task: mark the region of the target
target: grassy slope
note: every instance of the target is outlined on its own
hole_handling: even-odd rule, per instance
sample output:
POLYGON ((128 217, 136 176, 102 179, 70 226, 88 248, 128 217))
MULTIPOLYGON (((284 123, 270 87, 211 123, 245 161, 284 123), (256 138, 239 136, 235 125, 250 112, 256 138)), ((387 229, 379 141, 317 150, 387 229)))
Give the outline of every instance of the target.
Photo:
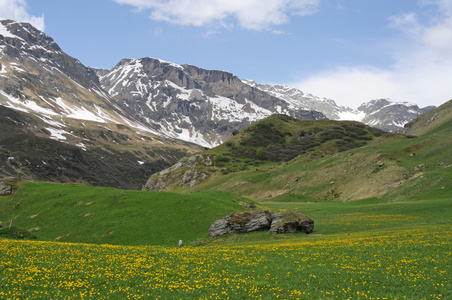
MULTIPOLYGON (((364 193, 346 187, 346 183, 351 184, 354 175, 360 175, 381 160, 394 165, 390 158, 381 155, 373 147, 382 141, 406 139, 400 135, 385 134, 379 130, 373 129, 358 122, 321 120, 315 121, 306 120, 302 121, 281 115, 276 115, 256 123, 248 127, 222 145, 203 153, 214 156, 215 167, 206 167, 204 172, 213 175, 201 185, 190 188, 168 185, 165 190, 184 192, 191 192, 201 190, 227 190, 257 200, 272 198, 283 195, 287 196, 296 195, 305 197, 309 202, 313 199, 323 199, 330 200, 339 196, 341 200, 350 200, 369 197, 384 193, 380 188, 372 194, 364 193), (360 154, 350 158, 355 152, 360 154), (331 185, 331 180, 337 183, 331 185), (364 153, 361 149, 367 149, 364 153), (359 149, 354 151, 349 149, 359 149)), ((386 181, 391 182, 397 180, 395 173, 385 171, 380 174, 391 173, 386 181)), ((185 175, 183 171, 177 177, 185 175)))
POLYGON ((433 110, 427 112, 423 114, 414 120, 405 125, 404 131, 406 131, 406 134, 417 136, 424 135, 428 133, 433 133, 436 131, 441 131, 446 126, 450 126, 450 122, 452 119, 452 99, 433 110))
POLYGON ((24 184, 13 197, 0 198, 0 219, 6 226, 12 218, 13 225, 20 228, 29 230, 41 240, 53 240, 59 237, 60 241, 72 242, 101 243, 133 245, 176 245, 180 238, 186 243, 192 243, 199 239, 206 239, 210 224, 231 212, 244 210, 244 206, 239 203, 243 198, 224 192, 207 192, 191 195, 123 190, 111 188, 89 187, 77 185, 63 185, 48 183, 33 183, 29 182, 24 184))
MULTIPOLYGON (((389 135, 376 138, 365 146, 355 149, 337 153, 323 155, 319 153, 319 149, 309 152, 283 164, 268 162, 228 174, 218 172, 206 182, 195 187, 196 191, 211 190, 220 190, 229 191, 259 201, 269 200, 286 202, 291 201, 299 202, 326 201, 334 200, 339 201, 348 201, 376 197, 383 200, 411 198, 428 193, 435 193, 439 196, 448 194, 450 189, 452 158, 452 119, 435 128, 432 133, 413 138, 407 138, 401 135, 389 135), (427 167, 418 167, 423 163, 427 167)), ((226 144, 209 151, 219 154, 226 152, 226 144)), ((179 189, 188 193, 194 189, 179 189)))

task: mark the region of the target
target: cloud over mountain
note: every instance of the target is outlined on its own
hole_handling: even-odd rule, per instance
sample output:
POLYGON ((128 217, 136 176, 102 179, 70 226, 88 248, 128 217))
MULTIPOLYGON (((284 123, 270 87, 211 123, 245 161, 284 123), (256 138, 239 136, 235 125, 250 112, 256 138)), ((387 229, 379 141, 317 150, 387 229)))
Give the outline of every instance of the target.
POLYGON ((27 10, 27 4, 25 0, 0 0, 0 18, 8 19, 12 19, 17 21, 30 23, 38 29, 44 31, 45 26, 44 21, 44 17, 43 15, 39 17, 30 15, 27 10))
POLYGON ((233 27, 235 22, 242 28, 256 30, 265 30, 275 25, 279 25, 287 23, 292 15, 302 16, 315 13, 320 3, 320 0, 171 0, 167 1, 157 0, 113 0, 118 3, 130 5, 140 10, 151 10, 150 18, 159 21, 166 21, 174 24, 198 26, 213 25, 218 25, 228 27, 233 27))

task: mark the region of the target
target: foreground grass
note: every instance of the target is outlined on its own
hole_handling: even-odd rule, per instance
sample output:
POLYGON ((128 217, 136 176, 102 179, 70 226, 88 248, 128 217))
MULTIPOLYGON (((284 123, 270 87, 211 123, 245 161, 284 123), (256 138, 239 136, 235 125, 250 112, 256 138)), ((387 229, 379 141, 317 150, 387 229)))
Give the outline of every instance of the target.
POLYGON ((248 200, 227 192, 211 191, 188 195, 171 193, 148 192, 96 187, 89 187, 78 185, 65 185, 50 183, 43 183, 23 182, 21 187, 16 194, 10 197, 0 197, 0 219, 5 226, 11 222, 13 226, 28 231, 36 236, 38 240, 105 244, 138 245, 176 245, 181 238, 186 243, 192 243, 207 236, 210 225, 216 220, 234 211, 241 211, 245 209, 243 203, 248 200))
POLYGON ((284 242, 247 245, 169 248, 157 246, 123 246, 1 240, 0 249, 0 299, 44 298, 107 299, 243 299, 410 299, 452 299, 452 225, 430 225, 430 226, 380 231, 371 233, 355 233, 324 236, 306 236, 301 239, 284 242))
POLYGON ((310 215, 316 221, 314 234, 269 235, 265 232, 207 238, 207 232, 211 222, 233 211, 244 209, 240 202, 246 199, 224 192, 203 192, 191 195, 171 193, 157 193, 42 183, 24 183, 15 196, 0 198, 0 217, 4 220, 13 219, 13 224, 36 235, 40 241, 23 241, 0 239, 0 299, 236 299, 452 299, 452 225, 451 220, 452 200, 433 190, 414 199, 400 201, 385 197, 348 202, 297 202, 298 197, 277 201, 270 199, 259 204, 275 211, 293 210, 310 215), (202 239, 208 244, 201 247, 190 246, 174 247, 181 235, 184 241, 202 239), (62 237, 54 242, 55 236, 62 237))

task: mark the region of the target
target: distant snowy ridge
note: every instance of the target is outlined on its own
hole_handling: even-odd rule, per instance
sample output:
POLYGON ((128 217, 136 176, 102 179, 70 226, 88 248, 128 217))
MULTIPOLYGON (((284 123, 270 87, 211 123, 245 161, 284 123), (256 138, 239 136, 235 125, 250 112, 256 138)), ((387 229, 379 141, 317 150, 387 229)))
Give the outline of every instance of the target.
POLYGON ((359 121, 371 126, 385 130, 394 132, 403 127, 407 123, 425 112, 436 107, 433 106, 419 108, 416 104, 407 102, 395 102, 388 99, 383 99, 373 100, 363 104, 356 109, 336 105, 334 100, 319 97, 304 93, 298 89, 283 85, 259 84, 252 80, 243 80, 244 83, 257 88, 287 102, 293 108, 300 108, 319 111, 332 120, 350 120, 359 121))

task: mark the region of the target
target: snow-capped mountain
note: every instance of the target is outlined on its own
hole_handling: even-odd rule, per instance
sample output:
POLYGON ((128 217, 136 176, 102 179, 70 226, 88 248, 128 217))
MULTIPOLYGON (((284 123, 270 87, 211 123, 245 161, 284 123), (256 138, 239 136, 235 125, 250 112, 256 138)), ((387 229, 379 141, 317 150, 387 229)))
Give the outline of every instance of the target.
POLYGON ((9 20, 0 20, 0 177, 19 177, 27 179, 69 182, 77 181, 90 184, 128 188, 141 188, 150 172, 155 172, 174 163, 189 153, 203 149, 200 146, 160 136, 149 127, 140 123, 121 109, 101 87, 96 73, 62 51, 53 39, 30 25, 9 20))
POLYGON ((141 122, 146 124, 160 134, 196 143, 208 147, 217 145, 229 138, 234 130, 238 130, 253 122, 269 116, 275 113, 282 113, 303 119, 321 119, 326 117, 322 114, 317 112, 308 111, 301 107, 297 108, 292 106, 284 100, 273 96, 261 90, 248 85, 232 74, 224 71, 208 70, 189 65, 179 65, 152 58, 124 59, 108 73, 102 70, 97 70, 103 88, 116 102, 123 110, 141 122))
POLYGON ((435 106, 428 106, 420 109, 417 104, 406 102, 394 102, 387 99, 379 99, 364 103, 358 107, 358 111, 363 113, 366 115, 360 121, 369 125, 375 127, 388 131, 394 132, 402 128, 410 121, 416 118, 420 115, 435 108, 435 106))
POLYGON ((323 113, 328 119, 335 120, 350 120, 359 121, 371 126, 387 131, 394 132, 401 128, 411 120, 428 111, 435 108, 435 106, 429 106, 424 108, 420 108, 415 104, 407 102, 394 102, 387 99, 382 99, 374 100, 364 103, 355 110, 349 107, 339 106, 332 99, 318 97, 313 95, 304 93, 300 90, 289 86, 281 85, 259 84, 252 80, 242 80, 249 85, 255 87, 287 102, 291 108, 299 109, 314 110, 323 113))
POLYGON ((108 123, 125 124, 150 133, 151 130, 127 117, 125 113, 111 101, 109 95, 102 90, 96 73, 62 51, 52 38, 26 23, 19 23, 9 20, 0 20, 0 104, 13 109, 37 115, 47 124, 47 130, 51 132, 53 138, 64 140, 71 134, 65 123, 70 120, 91 121, 104 124, 108 123))
POLYGON ((0 23, 0 105, 36 115, 46 124, 44 128, 51 138, 67 142, 73 139, 78 139, 77 145, 83 149, 89 143, 83 135, 76 135, 69 125, 76 126, 89 122, 108 127, 112 124, 126 126, 147 134, 190 142, 207 147, 216 146, 231 136, 233 131, 243 128, 250 123, 277 113, 285 114, 302 119, 321 119, 325 117, 336 120, 358 120, 386 130, 395 130, 429 108, 420 109, 415 105, 378 100, 363 105, 357 110, 336 105, 333 100, 317 97, 294 88, 281 85, 266 85, 247 80, 241 80, 233 74, 223 71, 202 69, 191 65, 180 65, 152 58, 123 59, 111 70, 89 68, 63 52, 51 38, 28 24, 3 19, 0 23))

